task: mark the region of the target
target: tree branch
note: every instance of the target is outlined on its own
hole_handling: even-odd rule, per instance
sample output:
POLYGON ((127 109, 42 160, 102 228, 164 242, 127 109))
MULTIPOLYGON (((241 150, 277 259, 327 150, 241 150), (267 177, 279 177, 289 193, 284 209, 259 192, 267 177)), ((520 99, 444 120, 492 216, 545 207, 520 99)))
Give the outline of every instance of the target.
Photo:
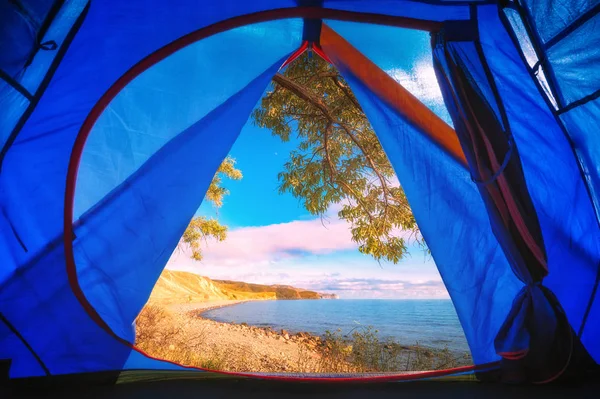
MULTIPOLYGON (((285 76, 279 73, 274 76, 273 81, 284 88, 290 91, 298 97, 314 106, 327 118, 329 122, 326 129, 324 140, 325 141, 328 134, 327 130, 330 130, 332 124, 339 125, 361 151, 367 160, 370 167, 380 180, 384 194, 384 200, 385 204, 384 211, 384 222, 387 218, 389 204, 387 196, 389 193, 385 179, 377 169, 372 159, 364 147, 356 137, 352 134, 352 130, 333 115, 328 107, 323 101, 312 94, 306 88, 285 76)), ((359 196, 357 196, 353 189, 344 182, 340 184, 348 188, 358 200, 362 202, 359 196)), ((363 205, 363 207, 371 218, 371 215, 363 205)), ((329 161, 330 166, 332 166, 331 162, 329 161)), ((326 153, 329 151, 326 148, 326 153)), ((341 183, 336 180, 339 184, 341 183)))
POLYGON ((278 73, 273 77, 273 81, 284 88, 289 90, 301 99, 311 104, 320 110, 331 122, 335 122, 335 120, 330 113, 328 108, 321 100, 310 93, 306 88, 281 74, 282 73, 278 73))
POLYGON ((330 172, 329 180, 333 189, 334 187, 334 182, 346 189, 347 194, 352 195, 362 207, 364 211, 368 216, 370 221, 373 222, 373 217, 366 205, 360 196, 356 193, 354 189, 341 179, 338 179, 337 171, 331 159, 328 146, 328 138, 332 125, 330 121, 326 127, 323 137, 324 147, 326 157, 325 158, 327 164, 330 172))
MULTIPOLYGON (((358 147, 366 158, 371 168, 377 175, 383 185, 385 185, 385 191, 388 192, 386 183, 384 178, 378 170, 369 154, 364 147, 352 133, 352 129, 333 115, 327 105, 323 101, 312 94, 304 87, 278 72, 273 79, 277 84, 290 91, 303 100, 311 104, 320 110, 323 115, 327 118, 329 122, 339 125, 344 130, 348 136, 358 147)), ((356 105, 360 108, 357 102, 356 105)))
POLYGON ((384 208, 384 223, 387 219, 389 205, 388 196, 390 195, 389 190, 387 186, 387 181, 377 168, 373 160, 364 147, 360 142, 354 135, 351 130, 347 125, 341 122, 337 123, 361 151, 365 157, 370 167, 377 176, 379 178, 383 192, 383 197, 385 205, 384 208))
POLYGON ((331 77, 334 82, 336 85, 345 95, 353 104, 358 110, 362 112, 362 109, 360 105, 354 96, 350 91, 348 87, 341 82, 339 81, 338 76, 336 73, 335 75, 331 77))

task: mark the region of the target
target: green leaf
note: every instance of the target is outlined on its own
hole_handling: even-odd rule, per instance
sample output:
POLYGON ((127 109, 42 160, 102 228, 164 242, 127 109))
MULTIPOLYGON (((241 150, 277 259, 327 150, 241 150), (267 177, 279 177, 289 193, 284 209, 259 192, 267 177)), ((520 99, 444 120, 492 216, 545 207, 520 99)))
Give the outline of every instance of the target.
POLYGON ((424 244, 404 192, 399 185, 390 183, 394 176, 394 171, 373 129, 342 76, 330 65, 319 58, 303 55, 287 67, 284 72, 276 77, 275 83, 252 114, 254 124, 268 129, 283 141, 288 141, 291 133, 300 139, 298 147, 290 152, 289 157, 278 177, 280 193, 289 193, 298 198, 308 212, 314 215, 323 215, 332 205, 347 202, 338 213, 339 218, 350 222, 352 238, 359 246, 360 252, 371 256, 378 261, 383 259, 395 263, 399 262, 407 253, 406 241, 399 235, 406 231, 411 231, 420 243, 424 244))

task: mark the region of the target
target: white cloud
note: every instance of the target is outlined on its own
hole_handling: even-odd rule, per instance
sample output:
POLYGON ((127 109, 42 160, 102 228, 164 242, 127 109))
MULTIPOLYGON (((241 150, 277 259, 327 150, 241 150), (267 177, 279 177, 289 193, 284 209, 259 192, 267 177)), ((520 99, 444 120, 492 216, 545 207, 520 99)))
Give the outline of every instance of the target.
POLYGON ((324 254, 299 256, 280 259, 240 260, 235 262, 209 261, 196 262, 190 259, 188 254, 182 252, 174 254, 168 267, 172 269, 189 271, 216 279, 234 280, 264 284, 287 284, 306 289, 337 294, 342 298, 447 298, 448 294, 442 283, 438 271, 430 257, 421 256, 419 249, 412 249, 413 256, 409 256, 396 265, 385 263, 379 264, 370 257, 358 254, 333 252, 324 254))
MULTIPOLYGON (((332 206, 323 219, 297 220, 285 223, 262 226, 237 228, 229 231, 226 240, 221 242, 209 241, 203 247, 203 263, 218 266, 230 266, 234 267, 241 264, 256 264, 274 262, 289 259, 305 257, 309 255, 320 255, 358 249, 358 244, 352 240, 351 227, 346 221, 338 219, 337 214, 342 205, 332 206)), ((175 253, 171 261, 176 262, 180 255, 189 256, 189 248, 179 248, 175 253)), ((398 230, 395 234, 403 237, 411 243, 414 237, 411 233, 398 230)))

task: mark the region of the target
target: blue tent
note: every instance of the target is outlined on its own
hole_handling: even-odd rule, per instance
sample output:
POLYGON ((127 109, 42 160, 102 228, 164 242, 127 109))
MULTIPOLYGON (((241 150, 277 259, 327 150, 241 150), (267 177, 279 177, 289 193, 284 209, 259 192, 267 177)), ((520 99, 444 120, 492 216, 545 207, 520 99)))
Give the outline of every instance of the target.
POLYGON ((273 76, 300 49, 311 46, 341 70, 371 122, 399 178, 462 323, 476 366, 468 370, 498 369, 508 379, 536 382, 550 382, 570 370, 580 371, 600 364, 600 135, 600 2, 592 0, 271 0, 202 2, 189 0, 53 0, 1 0, 0 15, 0 359, 10 359, 10 378, 142 369, 183 369, 178 365, 148 357, 133 347, 134 322, 214 175, 273 76), (430 32, 433 64, 454 129, 442 122, 383 72, 381 65, 402 62, 398 59, 370 56, 370 49, 390 43, 363 39, 362 29, 414 29, 430 32), (336 21, 353 22, 353 29, 336 31, 336 21))

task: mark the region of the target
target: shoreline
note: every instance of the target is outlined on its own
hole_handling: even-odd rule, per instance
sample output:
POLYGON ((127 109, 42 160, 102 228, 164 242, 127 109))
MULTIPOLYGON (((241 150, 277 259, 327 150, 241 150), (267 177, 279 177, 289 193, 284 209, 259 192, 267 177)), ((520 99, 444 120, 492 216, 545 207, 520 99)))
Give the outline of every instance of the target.
POLYGON ((223 300, 200 302, 189 303, 183 304, 173 304, 168 307, 171 309, 180 312, 193 313, 193 316, 200 317, 205 313, 212 310, 238 305, 243 303, 256 301, 258 300, 252 299, 247 299, 245 300, 223 300))
POLYGON ((395 342, 383 342, 365 332, 357 338, 336 334, 317 335, 306 332, 291 332, 284 329, 277 331, 271 326, 265 327, 241 323, 216 321, 203 316, 207 311, 256 300, 218 300, 204 302, 172 304, 151 303, 146 307, 147 315, 141 318, 136 338, 136 345, 153 356, 186 365, 191 365, 209 369, 239 372, 290 372, 299 373, 330 372, 352 373, 361 370, 401 372, 436 368, 447 361, 468 364, 471 360, 461 356, 462 360, 450 353, 421 346, 405 345, 395 342), (378 358, 379 366, 362 363, 349 356, 357 350, 362 354, 365 350, 378 358))
MULTIPOLYGON (((294 339, 294 336, 307 337, 311 337, 318 341, 323 341, 327 333, 319 334, 289 327, 284 327, 277 329, 272 326, 259 326, 243 322, 242 323, 231 321, 219 321, 204 316, 205 313, 212 310, 233 306, 248 302, 263 301, 267 299, 245 299, 247 300, 227 300, 203 302, 188 304, 191 306, 200 306, 187 310, 189 316, 229 326, 238 326, 265 331, 283 336, 288 335, 294 339)), ((393 344, 398 346, 403 350, 415 350, 418 348, 435 351, 443 350, 443 347, 431 345, 422 345, 417 342, 413 344, 406 344, 398 342, 396 338, 391 338, 393 344)), ((447 347, 449 351, 457 355, 462 355, 466 353, 470 356, 470 352, 461 349, 451 348, 447 347)), ((350 334, 342 331, 341 334, 343 341, 351 342, 350 334)), ((278 299, 268 299, 270 302, 278 299)))
POLYGON ((136 332, 136 345, 146 352, 156 357, 187 365, 193 365, 208 369, 243 372, 309 372, 320 367, 321 357, 317 349, 321 339, 304 334, 291 335, 285 331, 277 332, 271 328, 264 328, 241 324, 218 322, 201 316, 207 311, 248 302, 254 300, 222 300, 180 304, 166 304, 158 302, 149 303, 146 309, 146 315, 142 312, 136 332))
POLYGON ((203 316, 208 311, 237 305, 248 302, 261 301, 261 300, 250 299, 248 300, 234 300, 218 301, 219 303, 205 302, 207 303, 190 304, 190 306, 197 305, 202 305, 193 309, 186 310, 187 314, 192 317, 209 321, 224 326, 230 326, 236 328, 243 328, 255 333, 264 334, 265 336, 281 340, 305 344, 309 346, 312 351, 324 341, 321 336, 312 333, 300 331, 296 332, 291 332, 283 328, 278 331, 271 326, 257 326, 246 323, 227 322, 214 320, 203 316))

